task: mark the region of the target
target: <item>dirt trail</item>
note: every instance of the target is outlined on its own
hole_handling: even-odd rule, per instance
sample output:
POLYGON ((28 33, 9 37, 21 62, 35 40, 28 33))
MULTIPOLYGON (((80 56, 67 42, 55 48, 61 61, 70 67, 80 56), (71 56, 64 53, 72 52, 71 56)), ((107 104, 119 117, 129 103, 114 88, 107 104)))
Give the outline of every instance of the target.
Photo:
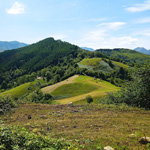
POLYGON ((50 86, 48 86, 44 88, 40 89, 43 91, 41 92, 47 93, 51 93, 52 92, 58 87, 62 85, 67 84, 73 83, 74 79, 75 79, 80 75, 75 75, 65 80, 50 86))

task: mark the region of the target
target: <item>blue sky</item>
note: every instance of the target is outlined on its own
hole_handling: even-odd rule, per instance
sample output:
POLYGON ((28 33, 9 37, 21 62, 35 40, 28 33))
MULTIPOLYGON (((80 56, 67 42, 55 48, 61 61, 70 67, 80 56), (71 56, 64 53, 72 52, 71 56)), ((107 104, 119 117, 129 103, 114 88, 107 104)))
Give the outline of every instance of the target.
POLYGON ((29 44, 34 43, 48 37, 53 37, 56 39, 60 39, 82 47, 90 47, 95 49, 102 48, 129 48, 144 47, 150 50, 150 0, 84 0, 20 0, 0 0, 0 41, 12 41, 16 40, 22 42, 28 43, 29 44))

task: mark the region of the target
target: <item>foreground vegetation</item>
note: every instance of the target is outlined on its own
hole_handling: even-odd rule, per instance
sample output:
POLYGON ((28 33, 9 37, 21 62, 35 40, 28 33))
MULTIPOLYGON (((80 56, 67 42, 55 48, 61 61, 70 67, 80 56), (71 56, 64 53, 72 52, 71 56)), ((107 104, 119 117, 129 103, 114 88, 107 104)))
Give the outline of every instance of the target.
MULTIPOLYGON (((1 128, 0 133, 0 137, 4 139, 4 136, 6 141, 13 140, 14 145, 11 146, 17 146, 18 138, 22 139, 20 142, 23 148, 29 149, 33 147, 38 149, 51 146, 55 149, 67 149, 68 147, 72 147, 73 150, 77 147, 79 148, 77 149, 94 150, 98 149, 101 150, 106 146, 110 146, 117 150, 129 150, 127 149, 136 150, 143 150, 150 149, 149 145, 143 145, 139 143, 140 138, 144 136, 150 136, 150 122, 149 118, 150 112, 143 109, 129 107, 126 105, 115 106, 115 105, 73 105, 74 106, 66 105, 36 105, 26 104, 19 107, 15 109, 15 112, 3 116, 0 118, 4 121, 5 127, 1 128), (7 130, 7 126, 16 126, 11 128, 7 130), (65 143, 69 140, 70 146, 65 143), (63 139, 63 143, 58 139, 63 139), (65 144, 66 148, 63 147, 65 144), (30 115, 30 118, 27 117, 30 115)), ((2 145, 7 146, 4 142, 2 145)))
POLYGON ((132 81, 128 82, 123 86, 122 86, 121 90, 116 93, 109 94, 109 95, 106 99, 102 99, 101 102, 106 102, 108 104, 114 104, 125 103, 131 106, 140 107, 147 109, 150 109, 150 77, 149 79, 150 71, 150 65, 144 65, 144 66, 140 68, 136 68, 132 73, 132 81))

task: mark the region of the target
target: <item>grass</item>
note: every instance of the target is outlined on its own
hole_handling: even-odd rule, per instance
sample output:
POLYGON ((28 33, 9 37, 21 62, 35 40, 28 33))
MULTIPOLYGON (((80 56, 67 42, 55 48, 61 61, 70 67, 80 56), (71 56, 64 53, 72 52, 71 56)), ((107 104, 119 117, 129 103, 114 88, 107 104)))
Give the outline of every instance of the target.
POLYGON ((129 68, 129 66, 120 62, 112 61, 113 63, 121 67, 125 68, 129 68))
MULTIPOLYGON (((110 83, 99 79, 95 79, 91 77, 87 76, 80 75, 75 77, 71 84, 67 84, 67 82, 63 82, 63 84, 59 84, 61 85, 52 91, 50 85, 48 88, 44 89, 42 89, 42 91, 48 93, 52 93, 52 95, 57 96, 59 97, 57 98, 63 98, 63 96, 66 96, 67 98, 56 100, 56 102, 63 104, 67 104, 71 102, 75 102, 83 100, 85 100, 86 96, 90 95, 95 99, 99 98, 107 95, 107 92, 114 92, 120 89, 114 85, 110 83)), ((73 75, 72 79, 74 77, 73 75)), ((54 86, 53 84, 52 86, 54 86)), ((93 100, 95 101, 97 100, 93 100)))
POLYGON ((96 67, 102 59, 100 58, 85 58, 87 59, 83 59, 80 63, 80 64, 89 66, 96 67))
MULTIPOLYGON (((110 67, 108 63, 104 61, 100 58, 87 58, 85 59, 84 59, 80 62, 78 64, 80 68, 87 68, 89 70, 101 71, 105 73, 108 72, 112 71, 114 69, 110 67)), ((114 64, 115 68, 118 67, 128 68, 129 66, 125 64, 119 62, 113 61, 111 62, 114 64)), ((105 60, 109 61, 108 59, 105 60)))
POLYGON ((51 93, 55 98, 56 99, 60 99, 72 97, 83 94, 91 92, 97 89, 97 87, 93 85, 84 83, 77 83, 79 82, 76 83, 66 84, 59 87, 51 93))
POLYGON ((150 112, 142 109, 135 108, 129 107, 125 105, 118 106, 110 105, 92 105, 94 104, 86 105, 75 105, 71 106, 67 105, 45 105, 47 104, 42 105, 24 104, 14 110, 14 112, 1 117, 5 125, 12 125, 23 126, 31 132, 38 134, 47 135, 52 138, 65 138, 66 140, 70 140, 78 142, 84 147, 80 149, 91 150, 96 150, 101 147, 102 148, 106 146, 110 146, 117 150, 148 150, 147 145, 143 145, 139 143, 140 138, 144 136, 150 136, 150 119, 149 121, 150 112), (28 115, 30 115, 32 119, 28 119, 28 115), (49 129, 46 128, 49 127, 49 129))
POLYGON ((23 96, 24 95, 25 95, 32 92, 33 91, 38 87, 40 83, 43 83, 43 80, 34 80, 36 81, 26 83, 21 85, 14 88, 1 93, 0 92, 0 96, 5 96, 3 97, 8 96, 9 96, 13 98, 18 97, 18 98, 23 96))

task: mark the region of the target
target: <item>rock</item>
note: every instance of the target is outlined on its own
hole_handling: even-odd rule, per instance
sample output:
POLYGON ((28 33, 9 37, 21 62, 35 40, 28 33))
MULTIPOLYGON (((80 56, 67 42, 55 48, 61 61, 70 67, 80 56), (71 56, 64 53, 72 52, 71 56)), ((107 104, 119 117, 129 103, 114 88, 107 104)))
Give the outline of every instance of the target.
POLYGON ((67 105, 72 106, 73 106, 73 102, 71 102, 67 105))
POLYGON ((40 115, 39 117, 43 119, 47 119, 47 116, 45 115, 40 115))
POLYGON ((103 150, 113 150, 115 149, 109 146, 107 146, 103 148, 105 149, 103 150))
POLYGON ((145 144, 150 143, 150 137, 142 137, 139 142, 142 144, 145 144))
POLYGON ((31 119, 31 115, 28 115, 28 119, 31 119))
POLYGON ((80 112, 77 110, 73 110, 70 112, 74 113, 75 112, 80 112))

